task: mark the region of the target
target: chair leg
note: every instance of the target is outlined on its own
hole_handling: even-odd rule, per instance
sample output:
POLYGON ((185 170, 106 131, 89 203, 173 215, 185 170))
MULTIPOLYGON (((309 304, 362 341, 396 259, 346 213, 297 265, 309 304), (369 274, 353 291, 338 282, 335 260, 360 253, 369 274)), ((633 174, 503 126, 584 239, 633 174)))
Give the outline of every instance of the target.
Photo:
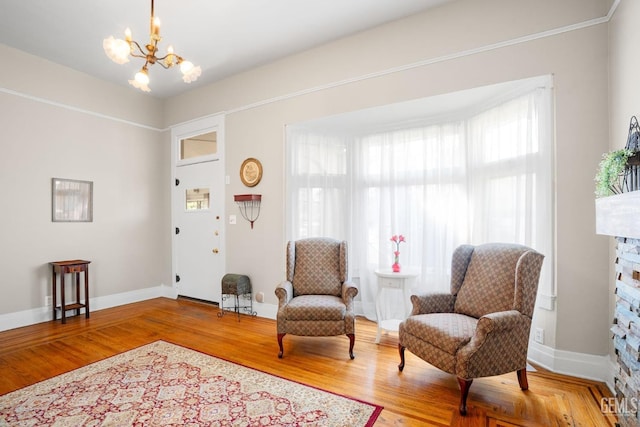
POLYGON ((399 371, 402 372, 405 364, 405 347, 399 343, 398 346, 399 353, 401 362, 400 363, 398 366, 399 371))
POLYGON ((282 333, 278 333, 280 334, 277 334, 277 338, 279 346, 279 351, 278 358, 282 358, 283 356, 283 345, 282 341, 283 337, 287 334, 282 333))
POLYGON ((517 371, 517 376, 518 380, 521 390, 525 391, 528 390, 528 382, 527 377, 526 368, 524 368, 517 371))
POLYGON ((347 335, 349 338, 350 342, 349 351, 350 359, 354 360, 353 346, 354 348, 355 338, 355 334, 347 334, 347 335))
POLYGON ((467 412, 466 402, 469 390, 472 383, 474 379, 465 379, 458 377, 458 381, 461 393, 460 405, 459 406, 459 411, 462 416, 465 416, 467 412))

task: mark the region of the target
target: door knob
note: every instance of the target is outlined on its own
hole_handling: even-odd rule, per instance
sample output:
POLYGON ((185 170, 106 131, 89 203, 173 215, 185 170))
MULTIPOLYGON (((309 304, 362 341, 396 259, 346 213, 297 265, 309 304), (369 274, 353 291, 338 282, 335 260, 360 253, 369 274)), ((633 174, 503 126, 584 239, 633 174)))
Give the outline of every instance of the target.
POLYGON ((211 251, 216 254, 220 252, 219 251, 217 248, 215 248, 211 251))

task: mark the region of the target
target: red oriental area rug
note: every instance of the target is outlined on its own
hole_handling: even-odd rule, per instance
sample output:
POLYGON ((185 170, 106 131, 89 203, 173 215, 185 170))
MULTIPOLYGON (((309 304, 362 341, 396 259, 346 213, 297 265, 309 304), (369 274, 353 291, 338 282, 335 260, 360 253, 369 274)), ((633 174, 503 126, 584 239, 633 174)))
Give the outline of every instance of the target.
POLYGON ((198 426, 302 426, 306 427, 335 426, 372 426, 381 411, 382 407, 325 391, 288 380, 162 341, 158 341, 13 392, 0 397, 0 426, 159 426, 176 425, 193 427, 198 426))

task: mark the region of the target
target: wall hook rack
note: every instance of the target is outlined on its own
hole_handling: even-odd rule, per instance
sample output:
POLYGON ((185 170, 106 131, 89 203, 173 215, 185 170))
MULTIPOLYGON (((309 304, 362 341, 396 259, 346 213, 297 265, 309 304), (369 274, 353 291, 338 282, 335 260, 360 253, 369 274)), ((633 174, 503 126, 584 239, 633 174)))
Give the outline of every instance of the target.
POLYGON ((237 204, 240 210, 242 216, 245 220, 249 221, 251 225, 251 229, 253 229, 253 225, 259 216, 261 204, 261 194, 244 194, 242 195, 234 195, 234 200, 237 204))

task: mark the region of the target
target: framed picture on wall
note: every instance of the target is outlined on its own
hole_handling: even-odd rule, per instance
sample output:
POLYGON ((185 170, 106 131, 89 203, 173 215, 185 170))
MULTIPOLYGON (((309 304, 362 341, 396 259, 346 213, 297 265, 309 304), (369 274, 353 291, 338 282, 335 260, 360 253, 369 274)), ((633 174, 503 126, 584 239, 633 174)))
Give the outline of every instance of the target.
POLYGON ((242 164, 240 170, 240 176, 241 180, 245 186, 249 187, 253 187, 257 185, 260 181, 262 177, 262 166, 260 161, 254 158, 247 158, 242 164))
POLYGON ((93 211, 92 207, 93 189, 93 182, 77 180, 56 178, 52 178, 52 222, 92 222, 92 217, 93 211))

